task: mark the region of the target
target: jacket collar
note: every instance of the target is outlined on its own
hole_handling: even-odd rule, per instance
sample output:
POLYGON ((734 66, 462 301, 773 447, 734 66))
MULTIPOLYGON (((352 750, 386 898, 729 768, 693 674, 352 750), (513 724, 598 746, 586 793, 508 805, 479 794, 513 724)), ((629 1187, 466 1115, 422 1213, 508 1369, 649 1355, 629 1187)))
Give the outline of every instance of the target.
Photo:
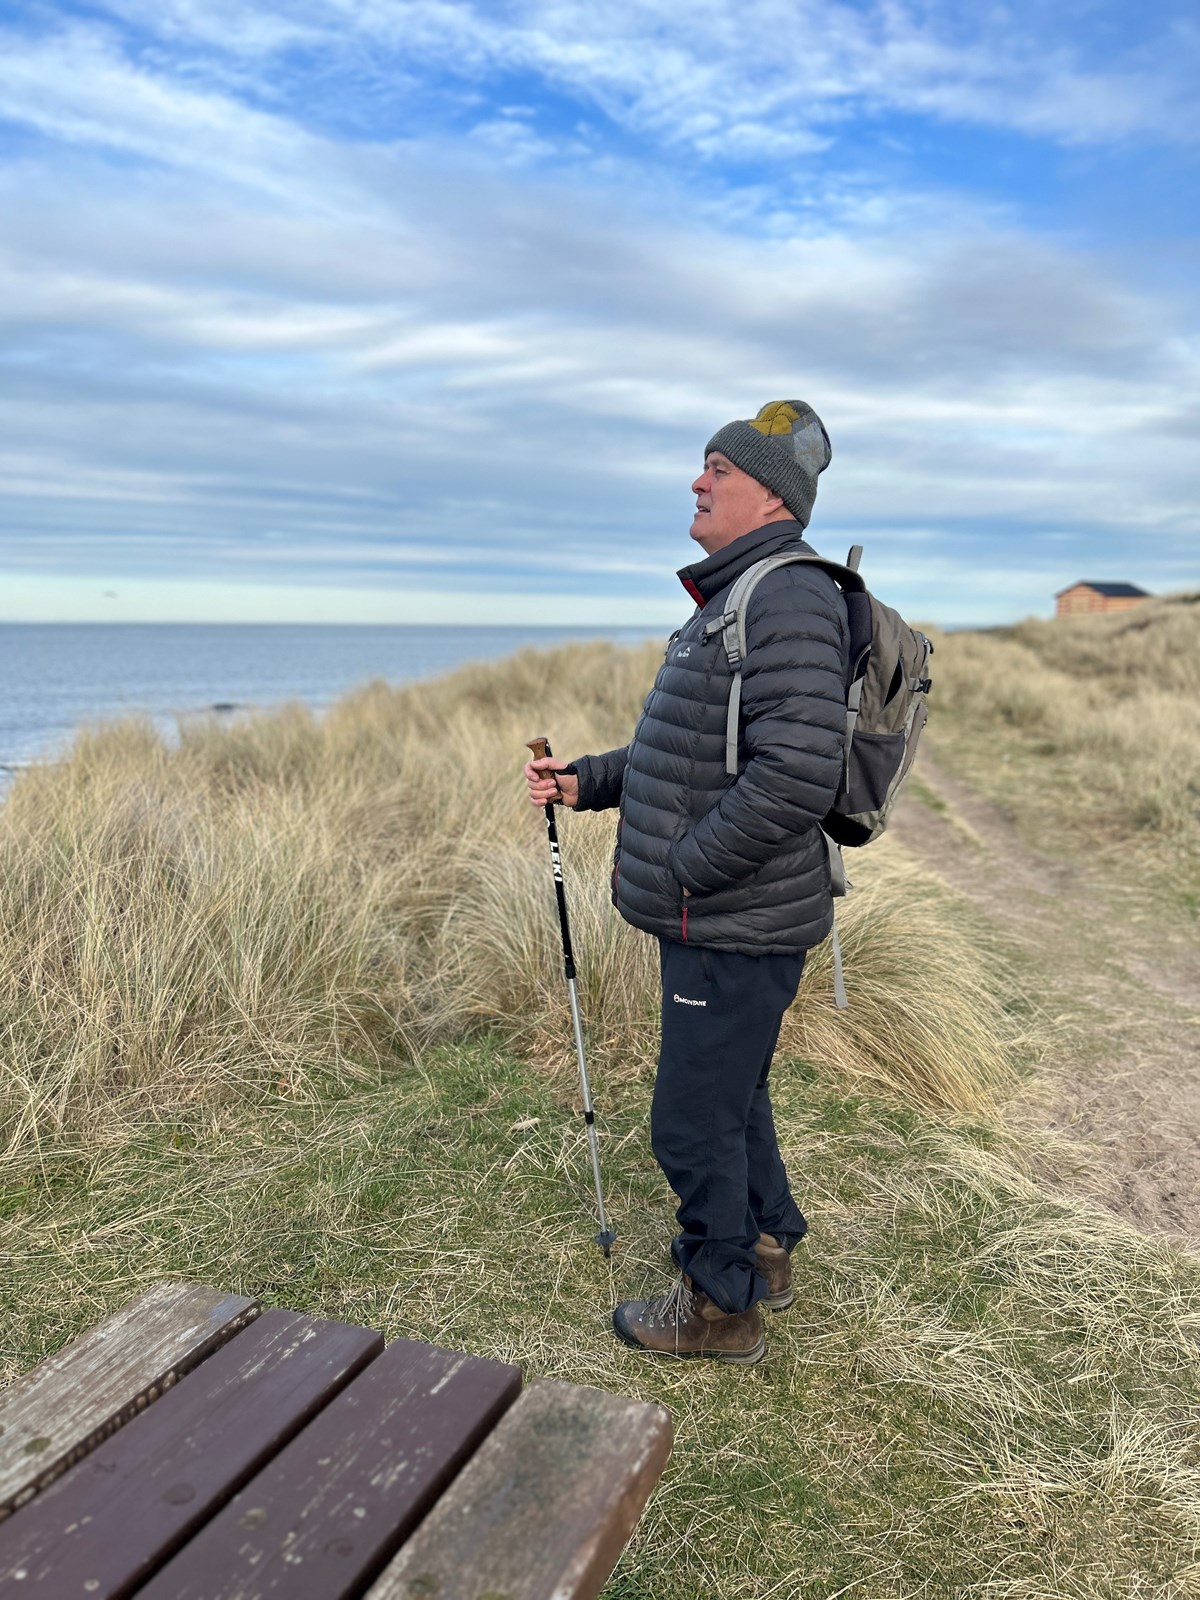
POLYGON ((691 598, 701 607, 731 584, 753 563, 786 550, 811 553, 812 549, 802 538, 803 528, 796 520, 784 520, 767 524, 736 539, 722 549, 701 561, 679 570, 678 577, 691 598))

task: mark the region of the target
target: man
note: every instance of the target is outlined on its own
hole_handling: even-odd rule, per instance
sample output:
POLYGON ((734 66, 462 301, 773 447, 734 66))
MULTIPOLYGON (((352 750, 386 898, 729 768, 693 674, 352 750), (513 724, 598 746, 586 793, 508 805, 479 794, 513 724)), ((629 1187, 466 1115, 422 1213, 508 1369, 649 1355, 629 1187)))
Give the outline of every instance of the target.
POLYGON ((662 1040, 651 1112, 651 1146, 679 1202, 672 1254, 681 1274, 674 1288, 652 1299, 621 1302, 613 1316, 617 1335, 646 1351, 750 1363, 766 1352, 759 1306, 782 1310, 792 1299, 790 1252, 807 1230, 780 1157, 766 1084, 783 1015, 797 991, 806 951, 826 937, 833 922, 828 855, 820 823, 834 800, 843 761, 848 634, 844 603, 836 583, 818 568, 798 563, 773 570, 754 590, 748 612, 736 779, 725 771, 726 715, 732 678, 718 622, 734 579, 766 555, 811 548, 801 540, 831 448, 822 422, 803 401, 766 404, 752 421, 730 422, 708 442, 690 532, 706 558, 678 573, 697 610, 670 643, 628 747, 568 763, 542 757, 524 768, 533 805, 557 799, 580 810, 621 807, 613 874, 613 902, 626 920, 660 940, 662 1040))

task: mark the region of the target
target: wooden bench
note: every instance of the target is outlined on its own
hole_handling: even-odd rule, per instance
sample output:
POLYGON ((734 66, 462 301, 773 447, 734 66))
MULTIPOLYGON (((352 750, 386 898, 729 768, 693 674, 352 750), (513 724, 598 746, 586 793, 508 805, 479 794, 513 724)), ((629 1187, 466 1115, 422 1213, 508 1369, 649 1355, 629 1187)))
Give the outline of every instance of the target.
POLYGON ((0 1595, 79 1600, 256 1600, 594 1600, 615 1565, 670 1454, 672 1422, 662 1407, 545 1379, 523 1389, 520 1368, 399 1338, 388 1345, 372 1330, 283 1310, 260 1311, 256 1301, 195 1285, 161 1283, 10 1386, 0 1397, 0 1595))

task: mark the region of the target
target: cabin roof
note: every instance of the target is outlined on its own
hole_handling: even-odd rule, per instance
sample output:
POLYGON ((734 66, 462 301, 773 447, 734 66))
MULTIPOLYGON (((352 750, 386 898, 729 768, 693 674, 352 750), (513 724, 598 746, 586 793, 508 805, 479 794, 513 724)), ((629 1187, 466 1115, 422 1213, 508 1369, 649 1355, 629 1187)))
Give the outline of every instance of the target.
POLYGON ((1080 580, 1055 594, 1055 598, 1079 587, 1085 587, 1108 597, 1149 597, 1148 592, 1133 584, 1122 582, 1080 580))

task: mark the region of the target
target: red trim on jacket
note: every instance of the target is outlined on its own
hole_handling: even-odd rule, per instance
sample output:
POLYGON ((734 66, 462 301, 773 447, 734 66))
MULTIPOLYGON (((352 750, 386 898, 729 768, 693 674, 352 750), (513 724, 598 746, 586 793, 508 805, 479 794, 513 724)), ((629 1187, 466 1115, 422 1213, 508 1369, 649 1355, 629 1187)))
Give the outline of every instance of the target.
POLYGON ((686 904, 682 907, 682 938, 684 942, 688 941, 687 923, 688 921, 688 908, 686 904))
POLYGON ((703 595, 696 585, 689 578, 680 578, 684 589, 701 609, 705 604, 705 600, 703 595))

